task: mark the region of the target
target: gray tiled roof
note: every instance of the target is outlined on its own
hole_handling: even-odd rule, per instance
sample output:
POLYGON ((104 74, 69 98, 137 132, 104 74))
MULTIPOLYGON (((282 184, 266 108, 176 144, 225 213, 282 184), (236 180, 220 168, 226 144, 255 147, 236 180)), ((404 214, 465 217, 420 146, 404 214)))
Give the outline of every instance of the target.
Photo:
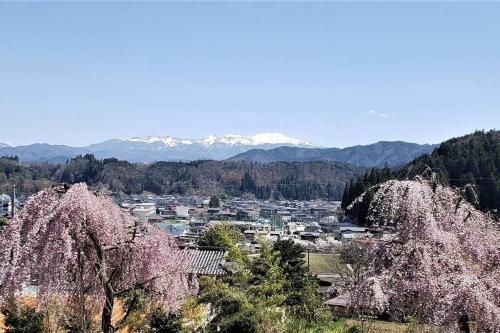
POLYGON ((225 252, 220 250, 208 250, 190 249, 186 249, 183 251, 187 256, 191 263, 191 268, 189 273, 193 273, 199 275, 225 275, 226 271, 222 268, 221 264, 223 263, 224 259, 225 252))
POLYGON ((347 293, 339 296, 326 301, 327 302, 324 302, 325 305, 336 306, 344 307, 348 307, 350 303, 350 295, 347 293))

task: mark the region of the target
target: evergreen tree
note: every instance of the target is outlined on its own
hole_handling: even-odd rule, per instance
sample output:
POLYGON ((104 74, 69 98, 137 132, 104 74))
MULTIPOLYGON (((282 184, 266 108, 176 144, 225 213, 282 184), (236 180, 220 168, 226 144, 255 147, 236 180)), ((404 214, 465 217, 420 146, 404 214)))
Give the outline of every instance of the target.
POLYGON ((274 243, 273 250, 279 253, 279 264, 283 271, 284 276, 288 282, 285 289, 286 297, 285 304, 291 307, 295 315, 308 320, 316 320, 321 309, 321 301, 316 293, 318 285, 307 266, 304 259, 304 249, 301 245, 295 244, 293 240, 288 239, 286 240, 279 240, 274 243))
POLYGON ((211 196, 209 202, 209 207, 212 208, 216 208, 220 207, 220 203, 219 198, 218 196, 211 196))
POLYGON ((240 188, 241 192, 249 192, 255 194, 257 187, 255 182, 249 171, 245 172, 241 180, 241 183, 240 188))

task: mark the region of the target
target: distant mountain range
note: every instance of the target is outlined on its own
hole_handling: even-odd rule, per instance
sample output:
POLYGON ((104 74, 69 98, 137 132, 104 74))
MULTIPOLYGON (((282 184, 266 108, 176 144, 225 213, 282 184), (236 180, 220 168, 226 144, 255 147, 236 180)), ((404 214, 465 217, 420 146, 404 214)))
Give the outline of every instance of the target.
POLYGON ((44 143, 37 143, 29 145, 13 147, 0 145, 0 156, 18 156, 21 161, 26 162, 46 162, 61 163, 66 161, 66 160, 81 154, 91 153, 90 151, 84 148, 73 147, 62 145, 52 145, 44 143))
POLYGON ((13 147, 0 143, 0 156, 18 156, 21 161, 28 162, 46 162, 61 163, 78 155, 92 154, 97 158, 116 158, 133 162, 140 162, 149 163, 157 161, 188 161, 204 159, 219 160, 240 160, 260 162, 291 161, 310 161, 325 160, 345 162, 364 167, 381 166, 386 162, 392 166, 403 164, 424 153, 429 153, 434 149, 435 145, 423 145, 401 142, 381 142, 371 145, 350 147, 342 149, 336 148, 323 148, 308 142, 295 138, 291 138, 279 133, 262 133, 251 136, 229 135, 218 137, 211 135, 202 139, 186 139, 167 136, 154 136, 113 139, 83 147, 74 147, 62 145, 36 144, 13 147))
POLYGON ((386 162, 390 166, 399 166, 407 163, 420 155, 432 152, 437 145, 426 144, 422 145, 398 141, 391 142, 387 141, 382 141, 368 145, 360 145, 341 149, 339 148, 311 148, 289 147, 280 147, 268 150, 258 149, 252 149, 243 153, 231 157, 230 160, 242 160, 250 162, 256 162, 267 163, 277 161, 309 161, 326 160, 343 162, 363 167, 383 167, 386 162))
POLYGON ((230 135, 218 137, 211 135, 202 139, 187 139, 170 137, 152 136, 141 138, 115 139, 84 147, 89 150, 97 157, 102 158, 113 157, 134 162, 175 161, 186 161, 203 159, 222 160, 254 148, 263 149, 269 149, 282 146, 305 147, 318 147, 303 140, 291 138, 279 133, 261 133, 252 136, 230 135))
POLYGON ((92 154, 98 158, 116 158, 136 162, 173 161, 187 161, 203 159, 223 160, 253 148, 268 149, 284 146, 305 147, 317 147, 317 146, 302 140, 288 137, 279 133, 262 133, 251 136, 229 135, 219 137, 211 135, 201 139, 186 139, 167 136, 154 136, 113 139, 83 147, 74 147, 62 145, 36 144, 13 147, 0 143, 0 156, 8 156, 17 155, 21 161, 54 162, 64 162, 68 159, 84 154, 92 154))

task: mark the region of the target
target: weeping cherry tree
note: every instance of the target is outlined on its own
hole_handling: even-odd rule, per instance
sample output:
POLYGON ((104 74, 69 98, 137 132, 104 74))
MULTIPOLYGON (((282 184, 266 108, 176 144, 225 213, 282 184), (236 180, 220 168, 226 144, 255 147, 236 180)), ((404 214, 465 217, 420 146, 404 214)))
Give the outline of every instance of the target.
POLYGON ((355 303, 364 304, 363 298, 371 297, 371 306, 396 318, 402 320, 409 315, 426 322, 441 325, 455 325, 461 322, 475 322, 483 331, 500 332, 500 232, 498 222, 488 214, 477 210, 462 197, 460 191, 418 178, 411 181, 389 181, 381 185, 371 201, 368 213, 368 219, 373 226, 385 227, 390 226, 395 228, 394 233, 384 237, 379 242, 371 256, 372 260, 364 282, 364 288, 360 288, 355 295, 355 303))
POLYGON ((90 298, 98 302, 102 308, 101 323, 102 331, 106 333, 115 332, 133 309, 136 302, 132 297, 122 322, 114 324, 111 319, 117 297, 141 292, 160 304, 168 311, 174 311, 179 308, 186 296, 196 291, 196 281, 185 274, 188 263, 170 236, 163 231, 147 223, 136 223, 130 214, 117 206, 107 197, 91 193, 84 183, 69 186, 63 185, 44 190, 33 196, 15 218, 4 230, 0 240, 0 291, 3 296, 14 294, 27 286, 35 288, 41 300, 52 298, 69 298, 80 305, 80 330, 85 331, 90 319, 85 310, 85 300, 90 298))

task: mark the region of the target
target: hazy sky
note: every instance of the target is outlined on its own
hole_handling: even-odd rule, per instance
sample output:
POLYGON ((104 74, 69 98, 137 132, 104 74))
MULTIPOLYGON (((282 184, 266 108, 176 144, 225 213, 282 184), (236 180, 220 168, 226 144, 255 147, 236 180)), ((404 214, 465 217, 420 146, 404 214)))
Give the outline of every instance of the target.
POLYGON ((73 145, 84 145, 115 137, 143 136, 153 134, 197 138, 212 134, 253 134, 259 132, 275 131, 322 145, 340 147, 386 140, 399 140, 434 143, 478 129, 500 128, 500 3, 164 3, 143 3, 0 3, 0 141, 15 145, 43 142, 73 145))

